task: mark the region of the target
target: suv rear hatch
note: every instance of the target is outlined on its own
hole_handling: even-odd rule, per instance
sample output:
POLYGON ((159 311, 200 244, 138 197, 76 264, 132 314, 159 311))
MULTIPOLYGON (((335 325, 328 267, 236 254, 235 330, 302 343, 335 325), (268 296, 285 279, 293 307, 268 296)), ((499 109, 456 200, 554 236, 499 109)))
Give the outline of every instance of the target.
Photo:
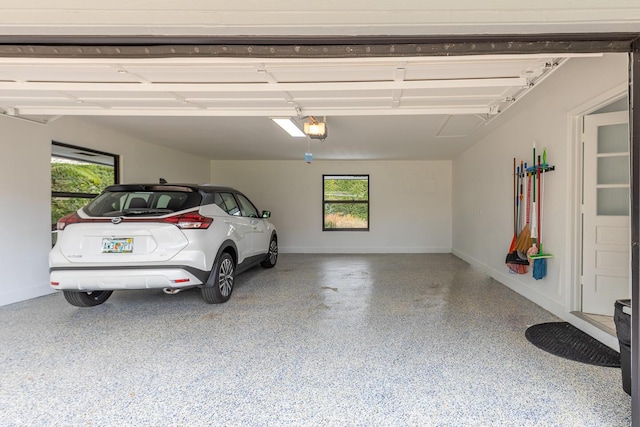
POLYGON ((119 264, 147 262, 151 263, 169 260, 186 247, 190 242, 182 230, 207 228, 211 222, 211 218, 200 216, 198 211, 202 198, 197 189, 185 186, 149 185, 115 185, 107 188, 102 194, 76 213, 64 217, 58 223, 58 230, 63 230, 57 242, 62 255, 72 263, 108 263, 119 264))

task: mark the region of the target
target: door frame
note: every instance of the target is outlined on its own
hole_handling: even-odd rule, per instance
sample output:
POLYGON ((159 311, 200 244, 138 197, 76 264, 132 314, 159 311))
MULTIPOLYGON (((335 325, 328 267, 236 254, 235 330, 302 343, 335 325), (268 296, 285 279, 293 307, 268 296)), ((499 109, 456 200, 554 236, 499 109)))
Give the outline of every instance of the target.
POLYGON ((581 298, 582 292, 581 286, 582 264, 582 207, 583 181, 582 177, 583 169, 583 149, 582 145, 583 123, 584 117, 612 103, 624 98, 628 93, 629 89, 628 82, 621 82, 606 92, 598 96, 568 112, 567 117, 570 144, 567 144, 568 172, 567 170, 568 193, 572 196, 567 198, 567 212, 571 212, 567 217, 565 241, 568 242, 570 258, 565 279, 572 285, 566 301, 570 311, 582 312, 581 298))
POLYGON ((582 212, 581 216, 582 232, 580 236, 582 240, 581 254, 581 312, 606 314, 613 317, 615 300, 631 298, 631 269, 630 262, 631 254, 630 203, 626 215, 606 214, 599 214, 597 171, 601 168, 599 164, 600 154, 598 148, 598 128, 609 123, 623 123, 627 126, 626 141, 626 155, 614 158, 623 161, 628 173, 626 187, 621 189, 630 200, 630 152, 628 127, 629 123, 629 110, 605 112, 598 111, 583 117, 584 125, 583 141, 582 212), (598 242, 596 236, 600 227, 626 227, 625 242, 607 243, 598 242), (610 266, 592 264, 601 252, 605 255, 624 251, 625 257, 620 252, 615 258, 615 262, 622 262, 626 257, 626 268, 620 269, 610 266), (597 283, 599 278, 617 281, 616 277, 624 280, 615 285, 619 292, 614 298, 609 292, 599 293, 597 283), (585 263, 585 256, 591 260, 585 263))
POLYGON ((630 100, 630 118, 629 122, 631 142, 631 174, 630 178, 631 192, 631 268, 632 290, 631 344, 631 373, 632 395, 632 425, 640 427, 640 407, 639 403, 640 383, 640 373, 638 367, 640 363, 640 252, 639 246, 640 242, 640 39, 635 39, 632 43, 630 53, 629 70, 630 78, 628 91, 630 100))

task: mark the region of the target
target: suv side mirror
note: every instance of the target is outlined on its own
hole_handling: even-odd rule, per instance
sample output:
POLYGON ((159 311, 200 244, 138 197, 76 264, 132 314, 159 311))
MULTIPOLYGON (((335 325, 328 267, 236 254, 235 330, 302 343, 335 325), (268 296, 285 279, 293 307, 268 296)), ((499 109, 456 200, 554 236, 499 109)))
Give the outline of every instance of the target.
POLYGON ((270 218, 271 214, 271 212, 267 210, 263 210, 265 211, 262 211, 262 218, 270 218))

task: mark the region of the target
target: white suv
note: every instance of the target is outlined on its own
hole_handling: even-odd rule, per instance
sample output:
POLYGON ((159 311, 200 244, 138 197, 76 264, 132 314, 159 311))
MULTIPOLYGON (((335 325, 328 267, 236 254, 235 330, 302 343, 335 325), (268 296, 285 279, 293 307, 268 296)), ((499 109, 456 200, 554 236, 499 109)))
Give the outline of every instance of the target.
POLYGON ((235 275, 259 263, 266 268, 275 267, 278 255, 278 240, 275 227, 266 219, 270 217, 270 211, 259 212, 246 196, 231 188, 206 185, 178 184, 129 184, 110 186, 100 195, 86 206, 62 218, 57 224, 58 236, 49 258, 51 287, 62 291, 69 304, 81 307, 95 306, 105 302, 115 290, 148 289, 162 289, 171 295, 188 288, 199 287, 206 303, 223 303, 229 299, 233 289, 235 275))

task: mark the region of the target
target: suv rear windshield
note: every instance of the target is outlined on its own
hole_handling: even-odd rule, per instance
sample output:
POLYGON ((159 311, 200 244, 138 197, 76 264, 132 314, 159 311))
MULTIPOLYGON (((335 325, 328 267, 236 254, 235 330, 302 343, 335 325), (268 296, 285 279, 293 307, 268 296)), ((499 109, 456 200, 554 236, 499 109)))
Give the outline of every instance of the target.
POLYGON ((99 196, 83 208, 84 212, 93 217, 108 217, 134 215, 164 215, 200 206, 202 196, 197 192, 167 191, 106 191, 99 196))

